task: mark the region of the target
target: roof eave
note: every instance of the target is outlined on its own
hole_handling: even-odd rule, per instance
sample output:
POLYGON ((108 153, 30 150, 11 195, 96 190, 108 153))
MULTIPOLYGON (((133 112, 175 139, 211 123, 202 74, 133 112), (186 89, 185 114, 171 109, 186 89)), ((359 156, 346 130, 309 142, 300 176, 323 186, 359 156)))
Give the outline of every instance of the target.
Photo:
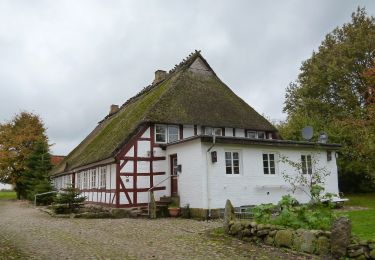
MULTIPOLYGON (((325 143, 309 142, 288 140, 272 139, 254 139, 242 137, 234 137, 220 136, 216 136, 215 143, 228 144, 254 145, 270 146, 287 147, 310 148, 321 148, 333 150, 337 150, 341 148, 341 144, 329 143, 325 143)), ((192 137, 181 140, 171 143, 164 145, 166 147, 179 144, 193 140, 198 139, 202 142, 209 143, 213 143, 213 136, 203 135, 198 135, 192 137)))

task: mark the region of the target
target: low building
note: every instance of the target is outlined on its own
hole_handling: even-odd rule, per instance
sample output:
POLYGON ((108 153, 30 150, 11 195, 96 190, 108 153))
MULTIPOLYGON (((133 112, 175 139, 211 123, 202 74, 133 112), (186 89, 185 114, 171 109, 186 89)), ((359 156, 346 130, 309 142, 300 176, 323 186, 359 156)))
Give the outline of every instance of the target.
MULTIPOLYGON (((290 193, 290 185, 282 178, 286 174, 308 174, 315 170, 324 168, 328 174, 325 187, 327 192, 338 193, 337 170, 335 152, 340 145, 332 144, 283 140, 274 126, 239 97, 227 86, 222 82, 199 52, 195 52, 169 72, 158 70, 153 83, 125 102, 121 107, 111 106, 110 112, 82 142, 58 165, 53 170, 53 179, 57 189, 72 184, 83 191, 89 202, 114 207, 134 207, 147 205, 149 201, 149 192, 153 191, 157 200, 164 196, 179 196, 181 206, 189 205, 193 209, 202 209, 208 212, 212 209, 223 208, 228 198, 236 207, 265 203, 274 203, 280 200, 281 196, 290 193), (282 158, 301 163, 301 169, 297 169, 286 162, 282 158)), ((295 195, 302 203, 309 200, 302 186, 295 195)))

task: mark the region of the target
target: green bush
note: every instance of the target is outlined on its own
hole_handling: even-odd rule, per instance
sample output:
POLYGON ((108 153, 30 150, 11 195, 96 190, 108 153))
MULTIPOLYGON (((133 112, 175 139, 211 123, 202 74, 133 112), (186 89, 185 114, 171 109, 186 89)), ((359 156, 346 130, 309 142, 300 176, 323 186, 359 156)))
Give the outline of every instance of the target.
POLYGON ((291 195, 287 195, 282 197, 278 205, 268 204, 263 204, 255 207, 251 210, 254 215, 255 220, 259 223, 272 224, 295 229, 301 228, 310 229, 329 230, 333 221, 336 217, 333 211, 333 206, 329 203, 319 203, 321 202, 300 205, 291 195))
POLYGON ((73 187, 67 187, 69 188, 62 189, 57 195, 54 200, 53 208, 56 214, 66 214, 76 212, 83 206, 83 202, 87 199, 86 198, 81 196, 81 192, 77 189, 73 187))

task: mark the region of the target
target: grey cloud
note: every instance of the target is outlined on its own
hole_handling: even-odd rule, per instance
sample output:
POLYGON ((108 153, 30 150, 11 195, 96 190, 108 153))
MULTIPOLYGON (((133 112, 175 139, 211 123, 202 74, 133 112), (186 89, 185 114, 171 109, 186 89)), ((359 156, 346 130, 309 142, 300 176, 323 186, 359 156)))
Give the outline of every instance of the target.
POLYGON ((358 5, 366 6, 369 14, 375 15, 375 3, 370 1, 184 1, 18 1, 0 1, 0 121, 6 120, 21 110, 28 110, 40 114, 46 125, 54 154, 66 154, 84 138, 107 113, 111 103, 120 104, 151 82, 156 69, 169 69, 195 49, 201 49, 203 54, 222 80, 259 112, 273 119, 285 119, 282 109, 286 85, 297 77, 301 62, 309 57, 314 49, 318 47, 324 36, 334 28, 350 20, 350 15, 358 5))

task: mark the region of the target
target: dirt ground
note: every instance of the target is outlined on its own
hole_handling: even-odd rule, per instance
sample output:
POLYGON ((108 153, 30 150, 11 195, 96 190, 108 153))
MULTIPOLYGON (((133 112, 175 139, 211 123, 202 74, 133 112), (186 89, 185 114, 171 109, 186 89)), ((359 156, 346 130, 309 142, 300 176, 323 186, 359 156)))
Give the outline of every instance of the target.
POLYGON ((153 220, 143 219, 68 219, 54 218, 45 213, 41 212, 26 202, 3 200, 0 203, 0 246, 10 250, 0 250, 0 259, 147 259, 292 259, 307 259, 306 257, 298 255, 279 249, 247 243, 217 234, 211 230, 222 225, 220 221, 209 222, 183 219, 173 219, 169 218, 153 220))

